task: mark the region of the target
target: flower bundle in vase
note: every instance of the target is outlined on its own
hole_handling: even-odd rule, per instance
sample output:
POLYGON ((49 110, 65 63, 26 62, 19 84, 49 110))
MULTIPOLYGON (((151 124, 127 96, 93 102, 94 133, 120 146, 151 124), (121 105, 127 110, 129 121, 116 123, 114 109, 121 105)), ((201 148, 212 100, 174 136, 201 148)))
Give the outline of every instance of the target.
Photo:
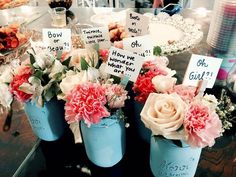
POLYGON ((194 176, 201 152, 201 149, 207 146, 213 146, 216 138, 222 136, 222 124, 216 111, 218 102, 216 98, 212 95, 207 94, 203 95, 202 91, 194 87, 182 85, 176 85, 172 78, 167 76, 155 76, 152 80, 157 93, 151 93, 146 101, 141 113, 141 117, 146 127, 152 131, 150 155, 150 163, 151 169, 154 175, 159 177, 166 176, 185 176, 189 177, 194 176))
POLYGON ((56 55, 51 54, 44 50, 36 51, 35 53, 33 49, 32 52, 28 54, 29 58, 23 62, 21 64, 14 72, 13 80, 10 83, 10 90, 16 99, 24 104, 24 108, 32 128, 34 132, 40 139, 48 141, 52 141, 56 140, 62 136, 64 131, 65 126, 64 113, 64 102, 57 100, 57 96, 60 92, 60 88, 59 85, 65 73, 68 68, 69 58, 63 61, 61 55, 61 51, 56 55))
MULTIPOLYGON (((97 53, 93 52, 94 48, 80 55, 81 51, 73 52, 71 63, 73 65, 80 65, 79 69, 71 70, 66 73, 66 77, 62 81, 60 85, 63 94, 60 96, 66 101, 65 106, 65 119, 70 124, 75 124, 79 127, 78 122, 80 123, 81 132, 84 145, 85 145, 86 153, 89 159, 95 164, 102 167, 109 167, 114 165, 122 159, 125 151, 125 131, 124 116, 121 108, 125 106, 125 101, 128 97, 127 92, 123 86, 116 83, 114 81, 109 75, 104 72, 106 64, 103 62, 99 62, 97 53)), ((99 59, 103 57, 105 56, 100 56, 99 59)))
MULTIPOLYGON (((150 142, 150 138, 151 132, 148 128, 146 128, 141 120, 140 114, 143 107, 150 93, 155 93, 157 92, 153 83, 152 84, 152 79, 156 76, 164 76, 169 77, 174 76, 176 72, 167 67, 168 63, 168 58, 166 57, 155 57, 154 60, 144 62, 143 66, 137 79, 132 88, 134 92, 135 96, 134 98, 135 122, 136 127, 139 134, 142 139, 149 143, 150 142)), ((173 78, 168 84, 172 85, 171 84, 177 80, 173 78)))

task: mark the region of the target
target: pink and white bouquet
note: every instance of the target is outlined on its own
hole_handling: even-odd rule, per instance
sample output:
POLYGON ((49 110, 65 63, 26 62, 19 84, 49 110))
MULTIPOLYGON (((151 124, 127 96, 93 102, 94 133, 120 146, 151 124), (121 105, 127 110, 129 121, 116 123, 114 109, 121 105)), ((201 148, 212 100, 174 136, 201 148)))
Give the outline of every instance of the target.
POLYGON ((87 53, 93 54, 91 55, 80 55, 76 54, 76 57, 73 53, 71 61, 76 60, 80 65, 79 69, 74 70, 70 70, 66 73, 66 77, 62 79, 60 86, 62 94, 58 96, 66 101, 65 106, 65 119, 69 124, 81 121, 82 119, 88 126, 88 127, 92 124, 96 124, 100 122, 101 119, 108 117, 119 112, 119 118, 125 118, 120 110, 125 104, 125 100, 128 98, 127 93, 128 93, 123 86, 113 82, 115 81, 108 74, 104 72, 106 64, 102 61, 98 61, 102 56, 94 53, 93 50, 95 49, 87 49, 87 53))
POLYGON ((32 53, 28 53, 28 59, 21 63, 19 67, 16 68, 14 72, 13 77, 10 83, 10 90, 16 99, 17 100, 23 103, 30 101, 35 101, 39 106, 43 106, 44 101, 49 101, 60 93, 60 89, 59 85, 65 73, 68 68, 68 64, 70 59, 64 59, 60 53, 54 55, 44 50, 37 51, 37 55, 32 49, 32 53))
POLYGON ((198 147, 203 148, 207 146, 211 147, 215 144, 215 139, 222 135, 222 124, 216 111, 218 102, 215 96, 206 94, 202 96, 196 92, 198 92, 195 87, 193 87, 182 85, 176 85, 172 78, 167 75, 159 75, 152 78, 152 83, 156 91, 157 92, 150 93, 141 113, 141 118, 147 128, 151 129, 154 136, 157 135, 163 136, 165 138, 175 140, 181 140, 183 141, 192 147, 198 147))
POLYGON ((139 75, 137 79, 132 88, 135 94, 135 98, 134 98, 137 102, 142 103, 144 104, 150 93, 154 93, 157 92, 155 88, 155 86, 152 82, 152 79, 156 76, 166 76, 168 79, 167 83, 166 81, 164 87, 169 87, 174 83, 176 82, 176 79, 172 77, 176 72, 167 67, 168 63, 168 59, 165 57, 155 57, 155 59, 150 61, 146 61, 143 65, 139 75))

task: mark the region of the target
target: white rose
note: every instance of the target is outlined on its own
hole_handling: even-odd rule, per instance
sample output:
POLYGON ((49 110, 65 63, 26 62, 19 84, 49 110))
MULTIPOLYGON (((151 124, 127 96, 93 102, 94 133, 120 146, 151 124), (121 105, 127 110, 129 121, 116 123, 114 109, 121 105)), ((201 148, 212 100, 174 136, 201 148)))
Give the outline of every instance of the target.
POLYGON ((150 128, 153 134, 156 135, 161 135, 168 139, 186 139, 186 135, 184 131, 185 130, 179 130, 183 123, 183 122, 185 115, 186 110, 185 110, 187 105, 186 104, 176 93, 168 94, 163 94, 151 93, 148 98, 141 112, 141 118, 147 128, 150 128))
POLYGON ((75 86, 83 82, 82 80, 83 74, 84 73, 78 73, 71 71, 67 73, 65 78, 63 78, 60 84, 60 88, 62 92, 62 93, 66 95, 66 94, 70 93, 70 92, 74 87, 75 86))
POLYGON ((172 90, 174 86, 176 83, 177 79, 170 76, 156 75, 158 76, 153 77, 152 82, 157 92, 166 93, 168 91, 172 90))

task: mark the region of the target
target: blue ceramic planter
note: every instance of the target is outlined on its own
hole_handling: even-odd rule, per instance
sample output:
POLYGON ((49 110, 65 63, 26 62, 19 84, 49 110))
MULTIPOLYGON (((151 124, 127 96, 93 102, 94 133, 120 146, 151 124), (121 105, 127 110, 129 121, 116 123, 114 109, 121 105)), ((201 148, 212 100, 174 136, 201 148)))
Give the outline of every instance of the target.
POLYGON ((135 101, 134 103, 135 117, 135 126, 137 130, 139 135, 145 142, 150 143, 151 131, 150 129, 146 128, 143 122, 142 122, 140 114, 142 110, 144 105, 135 101))
POLYGON ((24 106, 25 111, 33 131, 38 138, 39 138, 46 141, 53 141, 58 139, 63 135, 65 128, 66 122, 65 124, 64 113, 64 103, 55 99, 53 99, 48 102, 44 102, 44 106, 42 107, 37 106, 35 102, 27 102, 24 106))
POLYGON ((119 162, 122 158, 125 152, 125 126, 123 120, 119 119, 114 116, 110 116, 112 117, 105 118, 101 120, 99 124, 93 124, 88 128, 86 124, 82 121, 81 122, 81 129, 83 140, 85 147, 86 153, 91 162, 92 162, 98 166, 103 167, 109 167, 113 166, 119 162))
POLYGON ((201 152, 201 148, 192 148, 186 144, 184 144, 184 147, 179 147, 174 144, 171 140, 160 138, 154 138, 152 135, 151 139, 150 152, 150 164, 151 170, 155 177, 169 177, 173 176, 186 177, 194 177, 199 160, 201 152))

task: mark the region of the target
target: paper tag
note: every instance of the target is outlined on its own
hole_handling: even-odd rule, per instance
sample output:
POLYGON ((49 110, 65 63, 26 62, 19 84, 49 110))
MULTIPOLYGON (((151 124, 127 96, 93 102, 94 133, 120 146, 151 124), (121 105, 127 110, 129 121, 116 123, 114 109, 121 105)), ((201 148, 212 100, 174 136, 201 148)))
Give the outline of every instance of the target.
POLYGON ((128 38, 124 38, 123 41, 124 50, 127 50, 139 55, 145 57, 145 59, 149 59, 146 57, 152 57, 153 55, 153 48, 152 41, 149 35, 145 35, 145 36, 134 37, 128 38))
POLYGON ((108 27, 99 27, 95 28, 91 28, 83 29, 82 31, 82 35, 85 42, 85 46, 88 47, 90 47, 94 45, 95 44, 99 44, 100 48, 110 48, 111 45, 110 40, 109 34, 108 27))
POLYGON ((49 52, 64 51, 70 51, 71 49, 71 31, 70 29, 66 29, 48 28, 44 28, 43 31, 43 42, 47 50, 49 50, 49 52))
POLYGON ((125 29, 128 34, 132 37, 137 36, 147 35, 149 33, 148 31, 149 21, 149 17, 141 15, 141 14, 130 11, 127 11, 126 14, 126 24, 125 29))
POLYGON ((120 77, 124 76, 124 75, 128 77, 130 81, 135 82, 138 76, 141 69, 142 65, 144 61, 144 57, 134 54, 131 52, 113 47, 111 47, 109 53, 106 69, 106 72, 113 75, 120 77))
POLYGON ((221 65, 222 59, 211 57, 200 55, 196 55, 194 54, 192 55, 187 68, 183 82, 184 85, 197 86, 199 80, 203 80, 207 81, 207 88, 212 88, 214 85, 219 69, 221 65))

